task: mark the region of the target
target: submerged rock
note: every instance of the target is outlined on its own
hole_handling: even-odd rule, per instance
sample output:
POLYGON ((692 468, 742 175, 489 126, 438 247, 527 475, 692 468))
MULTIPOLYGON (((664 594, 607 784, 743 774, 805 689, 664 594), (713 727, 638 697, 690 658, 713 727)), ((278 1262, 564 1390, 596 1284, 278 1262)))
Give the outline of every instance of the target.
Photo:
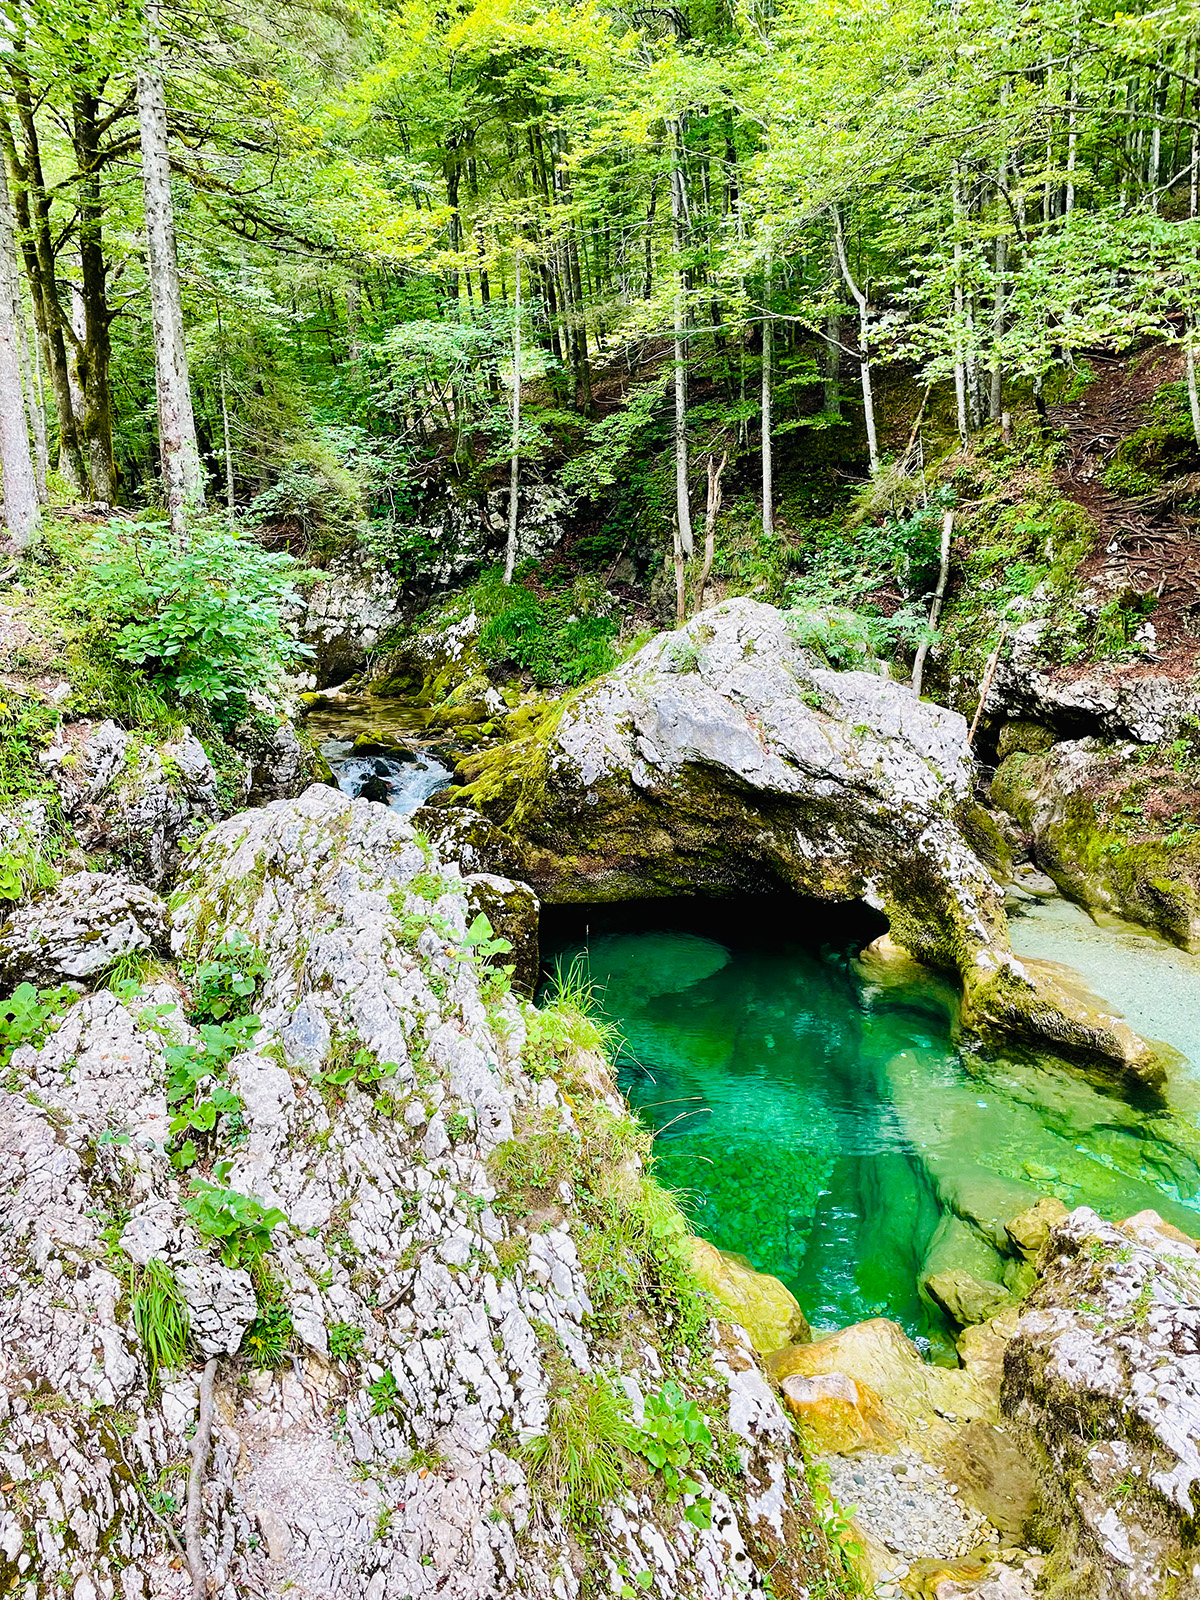
POLYGON ((929 1275, 923 1281, 923 1287, 956 1326, 961 1327, 986 1322, 1012 1301, 1006 1285, 990 1280, 981 1280, 963 1270, 953 1269, 948 1271, 929 1275))
POLYGON ((790 1345, 811 1341, 811 1331, 799 1303, 779 1278, 756 1271, 744 1256, 719 1249, 706 1240, 692 1235, 685 1242, 691 1266, 698 1281, 748 1334, 755 1349, 764 1356, 790 1345))
POLYGON ((914 697, 909 687, 872 673, 831 671, 795 634, 785 612, 744 597, 703 612, 676 633, 660 635, 619 668, 569 697, 525 739, 473 759, 474 781, 461 792, 462 801, 500 820, 528 847, 530 880, 543 901, 614 900, 688 892, 723 893, 789 889, 824 900, 863 900, 887 913, 893 939, 923 961, 958 973, 964 985, 966 1023, 982 1032, 998 1031, 1079 1055, 1114 1075, 1158 1083, 1163 1073, 1151 1050, 1108 1017, 1084 1015, 1051 978, 1012 956, 999 890, 962 833, 972 797, 972 760, 962 716, 914 697))
POLYGON ((41 987, 100 978, 126 956, 167 947, 166 904, 145 886, 108 874, 82 872, 71 875, 15 912, 0 927, 0 984, 6 992, 25 980, 41 987))
POLYGON ((1006 1352, 1002 1404, 1040 1474, 1045 1496, 1066 1530, 1055 1559, 1062 1590, 1081 1600, 1187 1600, 1200 1594, 1200 1547, 1195 1533, 1200 1494, 1200 1246, 1148 1212, 1115 1227, 1086 1208, 1080 1208, 1053 1228, 1040 1278, 1006 1352))

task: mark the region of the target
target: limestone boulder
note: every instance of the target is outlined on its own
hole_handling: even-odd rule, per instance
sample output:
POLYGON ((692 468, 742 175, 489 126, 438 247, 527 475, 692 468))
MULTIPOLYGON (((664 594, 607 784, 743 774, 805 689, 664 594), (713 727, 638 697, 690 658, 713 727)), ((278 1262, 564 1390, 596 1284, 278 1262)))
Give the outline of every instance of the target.
POLYGON ((1011 1302, 1011 1296, 1004 1284, 989 1280, 980 1280, 970 1273, 962 1270, 951 1270, 946 1272, 933 1274, 923 1279, 923 1286, 931 1297, 957 1326, 962 1327, 986 1322, 1011 1302))
POLYGON ((964 1019, 980 1032, 1000 1031, 1076 1053, 1115 1072, 1152 1076, 1151 1053, 1089 1017, 1085 1025, 1051 979, 1011 955, 999 890, 962 831, 973 803, 973 763, 962 716, 915 697, 908 686, 868 671, 833 672, 809 645, 797 619, 762 602, 739 597, 699 614, 678 631, 659 635, 622 666, 572 696, 525 737, 472 760, 473 780, 460 791, 461 802, 502 821, 528 848, 530 882, 543 901, 614 900, 690 892, 727 893, 785 889, 824 900, 863 900, 886 911, 893 939, 918 958, 960 974, 965 994, 964 1019))
POLYGON ((1070 1593, 1082 1600, 1159 1600, 1167 1593, 1185 1600, 1200 1594, 1200 1547, 1195 1532, 1200 1493, 1200 1245, 1168 1228, 1151 1212, 1116 1227, 1082 1206, 1053 1228, 1042 1258, 1040 1282, 1031 1294, 1005 1355, 1002 1407, 1039 1473, 1045 1494, 1069 1528, 1062 1547, 1073 1552, 1070 1593))
POLYGON ((839 1372, 869 1387, 915 1440, 947 1416, 955 1421, 990 1420, 995 1416, 995 1401, 966 1372, 928 1365, 898 1323, 875 1317, 806 1344, 794 1345, 768 1356, 768 1365, 778 1382, 796 1374, 807 1377, 839 1372))
POLYGON ((794 1296, 778 1278, 756 1271, 745 1257, 719 1249, 703 1238, 689 1236, 683 1242, 694 1275, 732 1319, 745 1329, 755 1349, 764 1355, 811 1339, 811 1331, 803 1312, 794 1296))
POLYGON ((24 980, 40 986, 87 982, 105 975, 125 956, 166 948, 168 932, 166 903, 144 886, 107 873, 82 872, 73 874, 16 911, 0 927, 0 985, 6 992, 24 980))
POLYGON ((838 1454, 846 1454, 865 1449, 884 1451, 894 1449, 904 1434, 903 1424, 893 1417, 877 1394, 865 1383, 856 1381, 840 1371, 811 1377, 794 1374, 783 1379, 780 1388, 785 1406, 801 1428, 811 1449, 838 1454))

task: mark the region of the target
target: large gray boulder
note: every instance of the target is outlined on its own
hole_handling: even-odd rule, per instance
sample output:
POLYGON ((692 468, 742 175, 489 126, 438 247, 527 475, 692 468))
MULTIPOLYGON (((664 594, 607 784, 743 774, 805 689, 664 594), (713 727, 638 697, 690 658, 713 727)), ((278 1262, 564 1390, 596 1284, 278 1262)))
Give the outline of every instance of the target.
POLYGON ((217 775, 202 744, 186 726, 174 737, 158 745, 107 720, 97 726, 75 725, 67 728, 41 758, 58 783, 63 811, 82 847, 107 853, 152 889, 161 887, 177 868, 183 844, 203 832, 221 814, 217 775))
POLYGON ((1051 1507, 1067 1526, 1058 1581, 1075 1600, 1191 1600, 1200 1595, 1200 1546, 1196 1534, 1200 1484, 1200 1245, 1147 1211, 1116 1227, 1081 1207, 1054 1228, 1044 1254, 1041 1280, 1030 1297, 1005 1354, 1002 1406, 1039 1471, 1051 1507))
POLYGON ((42 986, 84 982, 101 977, 126 956, 167 947, 167 918, 165 902, 144 886, 110 874, 78 872, 13 912, 0 928, 0 987, 6 992, 24 980, 42 986))
POLYGON ((1161 1083, 1164 1071, 1155 1054, 1118 1017, 1092 1010, 1064 993, 1051 976, 1012 956, 999 889, 963 834, 973 817, 973 761, 962 716, 916 697, 908 686, 871 672, 830 670, 803 642, 784 611, 742 597, 703 612, 678 631, 658 636, 626 663, 576 694, 526 739, 473 759, 477 779, 462 791, 462 801, 498 819, 526 846, 528 880, 544 902, 599 901, 700 892, 717 895, 784 888, 821 901, 863 900, 887 913, 893 938, 918 958, 961 975, 967 1021, 980 1029, 1005 1031, 1079 1056, 1117 1074, 1161 1083))

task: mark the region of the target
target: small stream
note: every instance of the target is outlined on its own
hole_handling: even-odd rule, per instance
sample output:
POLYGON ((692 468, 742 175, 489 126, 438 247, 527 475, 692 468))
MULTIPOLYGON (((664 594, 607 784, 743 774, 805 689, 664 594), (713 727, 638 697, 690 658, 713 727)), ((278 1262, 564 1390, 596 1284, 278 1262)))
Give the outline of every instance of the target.
POLYGON ((331 769, 339 788, 350 797, 364 796, 385 804, 400 814, 409 815, 449 782, 453 771, 429 748, 430 740, 420 716, 400 702, 373 697, 342 695, 310 710, 305 723, 331 769), (376 748, 355 750, 356 742, 370 741, 376 748))

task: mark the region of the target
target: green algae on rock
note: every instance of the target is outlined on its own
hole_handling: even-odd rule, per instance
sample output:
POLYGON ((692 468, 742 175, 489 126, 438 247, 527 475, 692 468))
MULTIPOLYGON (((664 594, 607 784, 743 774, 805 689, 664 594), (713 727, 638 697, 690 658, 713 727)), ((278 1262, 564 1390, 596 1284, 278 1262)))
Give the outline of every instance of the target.
POLYGON ((1181 782, 1164 753, 1129 744, 1114 745, 1088 739, 1061 742, 1039 753, 1019 751, 1007 756, 992 782, 992 798, 1029 835, 1036 860, 1066 895, 1093 910, 1110 911, 1158 930, 1186 950, 1200 950, 1200 833, 1195 826, 1195 793, 1181 782))

